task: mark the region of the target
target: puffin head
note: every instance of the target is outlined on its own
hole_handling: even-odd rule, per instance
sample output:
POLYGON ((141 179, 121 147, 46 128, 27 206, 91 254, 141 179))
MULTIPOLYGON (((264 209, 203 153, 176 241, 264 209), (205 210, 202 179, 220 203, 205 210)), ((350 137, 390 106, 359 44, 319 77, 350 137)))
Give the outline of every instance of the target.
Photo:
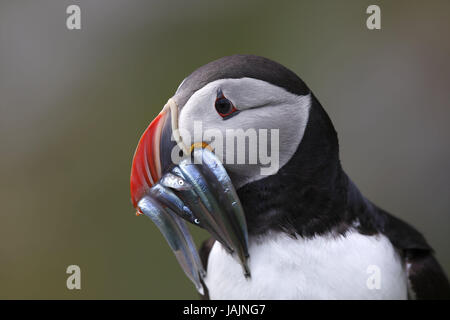
MULTIPOLYGON (((212 62, 200 67, 182 81, 174 96, 170 98, 161 112, 151 123, 140 139, 133 161, 131 176, 131 195, 133 204, 138 212, 146 213, 140 204, 155 184, 197 148, 205 148, 213 151, 227 172, 244 208, 245 216, 231 222, 240 225, 233 230, 207 230, 217 234, 242 233, 238 238, 246 242, 248 232, 256 234, 267 230, 269 224, 286 230, 292 223, 292 213, 284 212, 286 198, 281 194, 306 193, 305 184, 324 189, 339 166, 337 137, 330 120, 310 90, 297 75, 280 64, 266 58, 252 55, 232 55, 212 62)), ((169 233, 160 228, 170 242, 175 237, 173 232, 169 233)), ((234 246, 223 239, 217 239, 229 247, 232 254, 234 246)), ((228 221, 219 221, 217 228, 224 228, 228 221)), ((246 256, 247 243, 241 243, 243 250, 246 256)))
POLYGON ((247 55, 234 55, 217 60, 203 66, 195 71, 182 82, 173 98, 179 107, 179 127, 182 140, 189 145, 208 144, 225 166, 236 188, 276 173, 294 154, 302 138, 308 119, 311 97, 309 90, 303 82, 292 72, 278 63, 262 57, 247 55))

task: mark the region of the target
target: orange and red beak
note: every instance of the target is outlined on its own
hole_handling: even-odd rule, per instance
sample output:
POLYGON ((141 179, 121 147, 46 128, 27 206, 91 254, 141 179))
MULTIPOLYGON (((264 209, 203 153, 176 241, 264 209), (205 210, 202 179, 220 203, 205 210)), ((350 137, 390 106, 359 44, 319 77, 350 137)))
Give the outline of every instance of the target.
POLYGON ((176 102, 171 98, 158 115, 150 124, 141 137, 137 146, 133 160, 130 182, 131 197, 134 208, 137 208, 138 201, 142 198, 149 189, 159 181, 164 173, 176 164, 172 160, 172 155, 174 152, 178 153, 183 152, 188 155, 189 151, 186 146, 182 143, 178 128, 178 115, 179 111, 176 102))
POLYGON ((134 208, 137 208, 138 202, 153 185, 158 182, 162 175, 161 166, 161 134, 169 116, 168 112, 163 110, 151 123, 140 138, 138 145, 136 149, 133 161, 130 182, 131 197, 134 208))
POLYGON ((168 103, 147 128, 140 139, 133 158, 130 182, 131 198, 138 215, 142 213, 152 219, 166 239, 186 274, 195 284, 199 292, 203 291, 201 279, 206 275, 201 263, 194 243, 185 223, 185 220, 204 228, 232 254, 236 254, 246 276, 250 276, 250 271, 247 262, 248 256, 248 240, 245 216, 237 194, 224 167, 213 153, 205 148, 197 149, 198 142, 187 148, 181 140, 178 128, 178 107, 173 99, 169 99, 168 103), (184 154, 179 163, 173 163, 173 154, 184 154))
MULTIPOLYGON (((166 239, 187 276, 191 279, 200 293, 204 294, 203 286, 201 280, 206 275, 196 248, 185 222, 172 210, 176 210, 176 205, 182 205, 182 201, 169 190, 161 186, 158 182, 167 170, 174 165, 171 160, 171 152, 178 147, 176 140, 172 139, 173 131, 172 124, 172 118, 177 119, 177 107, 173 100, 169 100, 165 107, 146 129, 140 139, 134 155, 132 166, 130 181, 131 200, 136 210, 137 215, 145 214, 155 223, 166 239), (166 202, 173 202, 174 206, 169 204, 172 209, 165 206, 166 202)), ((176 131, 176 122, 174 126, 176 131)))

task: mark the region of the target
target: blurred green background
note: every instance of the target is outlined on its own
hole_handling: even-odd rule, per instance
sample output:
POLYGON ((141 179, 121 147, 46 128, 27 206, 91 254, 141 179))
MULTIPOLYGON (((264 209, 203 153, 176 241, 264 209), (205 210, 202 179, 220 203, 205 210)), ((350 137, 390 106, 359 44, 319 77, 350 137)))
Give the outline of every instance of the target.
MULTIPOLYGON (((450 118, 450 40, 450 1, 225 1, 71 0, 36 1, 0 0, 0 298, 123 299, 197 298, 194 288, 184 275, 163 238, 149 219, 135 216, 129 197, 129 174, 134 149, 142 132, 187 75, 201 65, 220 57, 236 53, 253 53, 274 59, 298 73, 316 94, 331 117, 339 134, 343 166, 368 198, 421 230, 434 248, 442 265, 450 273, 449 223, 450 219, 450 118), (371 4, 381 5, 382 30, 370 32, 366 27, 366 7, 371 4), (81 7, 82 30, 69 32, 66 27, 66 7, 74 3, 81 7), (66 289, 66 267, 71 264, 80 265, 82 274, 81 290, 66 289)), ((207 236, 196 230, 195 238, 199 242, 207 236)))

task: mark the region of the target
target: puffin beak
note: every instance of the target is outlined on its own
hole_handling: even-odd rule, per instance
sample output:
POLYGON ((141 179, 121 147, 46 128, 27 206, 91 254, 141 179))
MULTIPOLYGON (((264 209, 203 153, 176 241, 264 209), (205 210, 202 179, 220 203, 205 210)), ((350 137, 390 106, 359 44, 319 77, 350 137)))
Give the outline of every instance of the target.
POLYGON ((203 288, 201 279, 206 275, 198 255, 197 249, 187 228, 185 220, 205 229, 231 253, 235 254, 246 276, 251 275, 247 262, 248 256, 248 240, 245 216, 237 194, 225 169, 215 155, 207 149, 195 148, 198 144, 188 147, 183 144, 178 129, 178 108, 172 97, 160 113, 151 123, 143 134, 137 146, 133 160, 130 182, 131 198, 138 215, 145 214, 155 223, 168 242, 183 270, 195 285, 198 291, 203 295, 203 288), (174 155, 178 155, 182 152, 185 157, 176 163, 172 160, 174 155))
POLYGON ((139 141, 134 155, 130 180, 131 196, 133 205, 136 209, 138 202, 148 191, 148 190, 160 180, 164 171, 172 165, 171 157, 170 153, 172 149, 177 148, 177 142, 171 139, 172 133, 172 123, 173 114, 172 109, 177 107, 171 98, 158 115, 150 124, 144 132, 139 141))
MULTIPOLYGON (((171 147, 176 147, 176 143, 171 141, 169 132, 171 119, 170 108, 165 107, 161 113, 153 120, 143 134, 137 146, 133 160, 130 182, 131 195, 132 203, 136 210, 137 215, 145 214, 155 223, 169 244, 184 272, 193 283, 200 294, 204 295, 204 289, 201 279, 206 275, 203 267, 193 240, 188 230, 186 223, 167 206, 161 200, 171 195, 170 190, 166 190, 157 183, 165 169, 169 165, 167 151, 171 147)), ((169 203, 177 204, 174 200, 169 203)))

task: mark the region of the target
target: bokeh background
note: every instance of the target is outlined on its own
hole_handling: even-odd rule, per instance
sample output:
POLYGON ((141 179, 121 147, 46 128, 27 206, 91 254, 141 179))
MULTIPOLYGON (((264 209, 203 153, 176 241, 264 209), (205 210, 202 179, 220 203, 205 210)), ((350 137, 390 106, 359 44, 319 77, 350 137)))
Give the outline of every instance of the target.
MULTIPOLYGON (((294 70, 310 86, 329 113, 339 134, 343 166, 368 198, 421 230, 434 248, 443 267, 450 274, 449 224, 450 220, 450 89, 450 1, 234 1, 65 0, 41 1, 0 0, 0 298, 115 299, 197 299, 196 291, 181 270, 163 238, 149 219, 135 216, 129 197, 129 174, 134 149, 142 132, 187 75, 201 65, 220 57, 236 53, 253 53, 271 58, 294 70), (377 3, 382 9, 382 31, 370 31, 365 27, 366 7, 377 3), (77 263, 81 268, 83 289, 70 291, 66 287, 66 266, 77 263), (77 3, 81 8, 82 30, 69 32, 66 27, 66 7, 77 3)), ((200 242, 207 235, 195 230, 196 241, 200 242)))

